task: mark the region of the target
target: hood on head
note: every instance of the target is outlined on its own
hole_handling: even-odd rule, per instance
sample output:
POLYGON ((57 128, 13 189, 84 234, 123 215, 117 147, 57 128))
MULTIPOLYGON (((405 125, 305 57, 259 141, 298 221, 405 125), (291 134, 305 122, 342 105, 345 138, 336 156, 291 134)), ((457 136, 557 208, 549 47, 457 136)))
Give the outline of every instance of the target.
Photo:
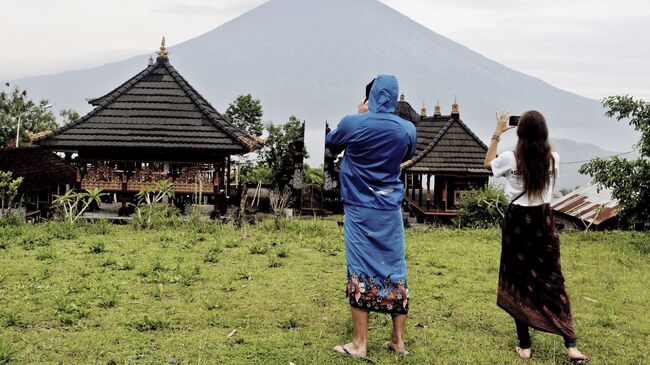
POLYGON ((396 109, 399 91, 399 86, 396 77, 391 75, 379 75, 375 80, 368 99, 369 111, 375 113, 394 113, 396 109))

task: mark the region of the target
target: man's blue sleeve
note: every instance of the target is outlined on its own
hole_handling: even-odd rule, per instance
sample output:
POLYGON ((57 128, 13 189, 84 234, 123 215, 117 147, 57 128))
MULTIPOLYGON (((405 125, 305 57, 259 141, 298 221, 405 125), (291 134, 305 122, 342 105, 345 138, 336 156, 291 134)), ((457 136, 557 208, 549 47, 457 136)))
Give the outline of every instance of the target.
POLYGON ((345 116, 338 125, 336 129, 327 134, 325 143, 326 147, 330 149, 333 153, 338 154, 344 150, 350 138, 352 133, 351 118, 345 116))
POLYGON ((417 146, 417 138, 416 129, 414 126, 410 126, 412 127, 408 130, 409 140, 409 149, 407 159, 411 158, 415 155, 417 146))

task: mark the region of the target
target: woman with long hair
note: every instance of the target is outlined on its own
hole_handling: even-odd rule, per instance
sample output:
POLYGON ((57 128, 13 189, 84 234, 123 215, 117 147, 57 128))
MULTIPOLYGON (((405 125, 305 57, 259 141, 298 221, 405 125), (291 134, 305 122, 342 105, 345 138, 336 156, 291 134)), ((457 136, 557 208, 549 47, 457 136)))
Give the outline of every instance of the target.
POLYGON ((518 141, 515 151, 507 151, 496 157, 497 147, 501 134, 516 127, 508 127, 509 113, 497 114, 497 126, 485 159, 485 167, 493 172, 494 177, 506 177, 506 196, 511 202, 506 212, 502 235, 502 250, 499 276, 497 304, 514 318, 519 342, 516 351, 523 360, 531 357, 531 340, 528 327, 562 336, 571 362, 578 364, 586 364, 590 359, 577 349, 570 302, 565 289, 565 282, 561 269, 559 236, 554 223, 550 203, 559 168, 560 155, 551 150, 545 118, 538 111, 528 111, 521 116, 517 129, 518 141))

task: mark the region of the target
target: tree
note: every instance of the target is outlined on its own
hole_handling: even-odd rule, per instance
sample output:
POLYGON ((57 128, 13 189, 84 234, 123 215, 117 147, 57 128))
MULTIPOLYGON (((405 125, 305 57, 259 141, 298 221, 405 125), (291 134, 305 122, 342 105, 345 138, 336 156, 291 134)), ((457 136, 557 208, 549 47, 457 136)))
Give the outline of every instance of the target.
MULTIPOLYGON (((20 139, 21 143, 29 141, 26 132, 37 133, 53 130, 57 127, 55 116, 52 112, 44 109, 48 102, 47 100, 42 100, 36 103, 29 98, 26 90, 22 90, 15 86, 11 91, 5 91, 4 88, 0 91, 0 147, 7 147, 11 142, 15 140, 18 123, 18 117, 22 114, 21 121, 21 134, 20 139)), ((4 87, 11 87, 8 83, 4 87)))
POLYGON ((13 174, 10 172, 6 172, 0 171, 0 221, 5 219, 11 212, 12 204, 14 199, 18 193, 19 186, 22 184, 23 178, 19 177, 13 180, 13 174))
POLYGON ((232 124, 254 136, 259 136, 262 134, 264 127, 262 121, 263 111, 261 103, 259 99, 255 99, 249 94, 247 95, 241 95, 232 103, 228 107, 225 113, 225 115, 232 124))
POLYGON ((635 147, 640 153, 640 157, 635 160, 629 160, 617 157, 606 159, 596 158, 581 167, 580 172, 591 176, 594 183, 600 189, 608 188, 612 190, 612 196, 620 201, 622 208, 620 214, 621 222, 625 224, 640 225, 646 228, 650 228, 650 103, 627 96, 613 96, 603 99, 602 104, 608 109, 607 116, 614 117, 619 121, 625 119, 629 120, 629 124, 642 134, 635 147))
MULTIPOLYGON (((267 126, 268 138, 264 147, 260 152, 260 159, 270 167, 273 173, 273 184, 283 189, 292 178, 294 169, 293 162, 293 157, 291 154, 291 143, 301 137, 301 132, 302 124, 300 120, 292 115, 285 124, 279 125, 275 125, 270 121, 267 126)), ((308 153, 305 146, 304 151, 304 158, 309 158, 308 153)))
POLYGON ((305 184, 313 184, 317 185, 321 187, 323 186, 324 178, 324 172, 322 164, 319 168, 313 168, 307 164, 304 165, 303 182, 305 184))
POLYGON ((79 119, 80 118, 80 114, 73 109, 64 109, 59 112, 59 114, 63 119, 63 125, 67 125, 79 119))

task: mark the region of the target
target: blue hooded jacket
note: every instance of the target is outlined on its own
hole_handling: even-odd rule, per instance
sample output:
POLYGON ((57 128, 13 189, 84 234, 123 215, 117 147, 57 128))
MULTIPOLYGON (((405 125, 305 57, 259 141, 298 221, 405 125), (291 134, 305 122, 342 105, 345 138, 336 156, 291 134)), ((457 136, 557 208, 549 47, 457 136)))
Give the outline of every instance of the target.
POLYGON ((341 194, 344 203, 369 208, 384 210, 400 210, 403 199, 403 184, 400 179, 401 171, 400 164, 413 156, 416 149, 416 130, 413 124, 393 114, 396 109, 399 91, 398 81, 394 76, 380 75, 376 79, 369 95, 369 112, 357 115, 350 115, 343 118, 337 127, 326 136, 326 147, 336 153, 345 152, 340 169, 341 194))

